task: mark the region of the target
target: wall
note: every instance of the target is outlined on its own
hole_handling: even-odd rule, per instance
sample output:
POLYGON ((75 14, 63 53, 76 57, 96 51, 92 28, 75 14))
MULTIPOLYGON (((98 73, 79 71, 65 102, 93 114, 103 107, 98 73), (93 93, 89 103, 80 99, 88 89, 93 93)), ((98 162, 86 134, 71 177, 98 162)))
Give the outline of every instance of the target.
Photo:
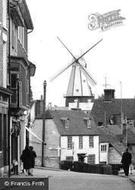
POLYGON ((120 164, 121 162, 121 156, 119 152, 115 149, 112 147, 110 147, 109 150, 109 164, 120 164))
MULTIPOLYGON (((66 156, 73 156, 74 160, 74 161, 78 161, 78 154, 83 154, 83 152, 87 156, 91 154, 95 154, 95 164, 98 164, 99 162, 99 136, 94 136, 94 146, 93 148, 89 148, 89 136, 83 136, 83 149, 79 149, 79 137, 77 136, 72 136, 72 140, 74 144, 74 149, 67 149, 67 136, 62 136, 61 139, 61 158, 59 159, 64 160, 66 160, 66 156)), ((86 156, 85 161, 87 164, 87 158, 86 156)))
POLYGON ((59 134, 56 126, 52 119, 47 119, 46 122, 45 134, 46 144, 47 142, 46 149, 46 156, 47 154, 46 160, 45 162, 47 167, 50 167, 59 168, 59 156, 60 140, 60 136, 59 134))
MULTIPOLYGON (((45 150, 44 152, 45 164, 46 167, 50 167, 59 168, 59 134, 56 127, 55 123, 51 119, 47 119, 45 123, 45 138, 46 146, 44 146, 45 150)), ((37 154, 36 164, 39 165, 41 165, 42 147, 42 143, 35 137, 31 135, 30 138, 30 143, 34 148, 37 154)), ((33 132, 41 139, 42 139, 42 126, 43 122, 42 119, 36 119, 33 126, 32 131, 33 132)))

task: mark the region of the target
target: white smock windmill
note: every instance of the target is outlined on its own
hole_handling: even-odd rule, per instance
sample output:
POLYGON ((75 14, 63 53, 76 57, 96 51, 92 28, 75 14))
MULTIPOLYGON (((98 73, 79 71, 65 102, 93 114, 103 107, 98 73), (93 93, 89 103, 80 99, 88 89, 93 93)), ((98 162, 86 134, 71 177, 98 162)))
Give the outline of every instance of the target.
POLYGON ((76 107, 80 109, 79 105, 86 104, 92 100, 93 100, 94 97, 91 89, 91 85, 96 85, 96 82, 88 72, 86 66, 87 68, 87 65, 84 59, 84 56, 97 45, 102 41, 102 39, 100 40, 91 47, 86 51, 79 56, 80 57, 75 57, 73 54, 62 41, 59 37, 57 37, 58 39, 70 54, 73 58, 73 62, 63 69, 56 75, 50 80, 52 81, 55 79, 64 72, 70 67, 72 66, 72 68, 70 76, 68 85, 67 92, 65 96, 66 100, 66 107, 71 107, 76 104, 76 107))

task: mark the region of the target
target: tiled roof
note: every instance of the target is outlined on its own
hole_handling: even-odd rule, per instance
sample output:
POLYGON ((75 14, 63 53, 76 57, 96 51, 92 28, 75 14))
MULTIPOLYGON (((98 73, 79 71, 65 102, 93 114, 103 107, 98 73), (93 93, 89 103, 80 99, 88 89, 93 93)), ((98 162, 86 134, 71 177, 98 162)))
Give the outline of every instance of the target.
MULTIPOLYGON (((98 130, 100 134, 99 137, 100 135, 100 143, 106 143, 108 142, 110 144, 122 155, 122 154, 125 150, 125 145, 121 142, 119 137, 117 137, 117 135, 110 130, 109 129, 108 127, 98 127, 98 130)), ((116 128, 116 126, 112 126, 115 128, 116 128)), ((117 127, 119 127, 118 125, 117 127)))
POLYGON ((102 99, 96 99, 94 102, 94 104, 91 112, 94 119, 96 123, 101 122, 105 123, 104 122, 106 117, 107 121, 113 114, 118 115, 122 114, 121 113, 121 108, 123 112, 125 116, 126 116, 130 119, 134 119, 135 121, 135 99, 114 99, 111 101, 105 101, 102 99))
POLYGON ((85 119, 89 117, 90 118, 89 114, 84 112, 85 111, 79 110, 51 110, 49 111, 51 116, 49 119, 52 117, 56 125, 58 130, 61 135, 94 135, 98 135, 98 129, 97 131, 96 126, 92 118, 91 119, 91 127, 89 128, 88 129, 85 120, 85 119), (64 118, 69 120, 69 127, 67 128, 66 129, 62 121, 63 119, 64 118))
MULTIPOLYGON (((120 127, 120 120, 119 122, 119 126, 117 125, 112 125, 114 126, 108 125, 108 122, 112 115, 119 115, 119 119, 120 119, 121 109, 121 107, 124 114, 128 119, 135 120, 135 99, 114 99, 111 101, 105 101, 102 99, 96 99, 94 102, 94 104, 91 113, 93 117, 95 122, 98 124, 98 122, 103 122, 103 125, 105 125, 105 118, 107 123, 107 128, 106 130, 110 132, 108 133, 111 133, 121 141, 122 138, 123 140, 122 130, 120 127)), ((131 127, 127 131, 127 139, 129 144, 135 144, 135 129, 131 127)))

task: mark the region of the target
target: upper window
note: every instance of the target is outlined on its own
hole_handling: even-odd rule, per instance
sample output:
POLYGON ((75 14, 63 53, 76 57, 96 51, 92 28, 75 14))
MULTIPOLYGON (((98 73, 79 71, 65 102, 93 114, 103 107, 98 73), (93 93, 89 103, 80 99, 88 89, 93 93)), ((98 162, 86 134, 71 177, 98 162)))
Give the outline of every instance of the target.
POLYGON ((19 75, 16 73, 11 73, 11 88, 13 89, 17 89, 17 83, 19 75))
POLYGON ((83 149, 83 136, 79 136, 79 149, 83 149))
POLYGON ((18 29, 18 38, 22 46, 26 51, 27 49, 27 33, 25 28, 21 26, 19 26, 18 29))
POLYGON ((94 147, 94 140, 93 136, 89 136, 89 147, 92 148, 94 147))
POLYGON ((87 128, 91 128, 91 119, 89 117, 85 117, 84 120, 85 123, 87 128))
POLYGON ((107 145, 105 144, 103 145, 101 145, 101 152, 106 152, 107 150, 107 145))
POLYGON ((15 53, 17 50, 17 28, 13 22, 12 23, 12 31, 11 29, 12 35, 12 42, 11 40, 12 44, 11 42, 12 48, 12 49, 15 53))
POLYGON ((65 128, 68 129, 69 127, 69 118, 64 117, 62 118, 61 119, 61 120, 65 128))
POLYGON ((68 136, 67 139, 68 143, 67 141, 67 147, 68 149, 72 149, 72 136, 68 136))

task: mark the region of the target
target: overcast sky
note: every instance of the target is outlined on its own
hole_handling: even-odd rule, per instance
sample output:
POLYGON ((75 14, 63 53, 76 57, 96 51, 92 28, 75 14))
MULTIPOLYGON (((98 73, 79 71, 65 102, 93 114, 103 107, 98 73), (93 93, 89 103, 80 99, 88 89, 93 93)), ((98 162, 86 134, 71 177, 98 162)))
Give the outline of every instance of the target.
POLYGON ((35 76, 32 79, 32 87, 34 99, 39 99, 43 91, 43 81, 47 80, 47 105, 50 101, 54 105, 64 106, 64 100, 63 96, 66 92, 70 74, 71 68, 69 69, 52 82, 50 82, 50 79, 73 60, 71 56, 58 40, 57 37, 58 35, 75 56, 79 56, 99 40, 103 37, 103 41, 100 43, 88 53, 84 56, 88 70, 97 83, 92 89, 96 96, 101 95, 103 92, 105 81, 105 77, 107 78, 108 88, 113 88, 116 90, 115 95, 117 98, 121 98, 121 88, 122 90, 122 98, 131 98, 135 97, 135 71, 134 67, 135 61, 135 25, 134 20, 135 16, 134 5, 134 0, 127 1, 119 0, 65 0, 27 0, 27 4, 34 24, 34 31, 29 34, 29 60, 33 62, 37 67, 35 76), (99 29, 92 31, 88 29, 88 22, 89 24, 88 16, 93 13, 103 14, 117 9, 121 9, 120 15, 126 18, 121 26, 113 27, 106 31, 99 29), (122 85, 119 84, 121 80, 122 85))

